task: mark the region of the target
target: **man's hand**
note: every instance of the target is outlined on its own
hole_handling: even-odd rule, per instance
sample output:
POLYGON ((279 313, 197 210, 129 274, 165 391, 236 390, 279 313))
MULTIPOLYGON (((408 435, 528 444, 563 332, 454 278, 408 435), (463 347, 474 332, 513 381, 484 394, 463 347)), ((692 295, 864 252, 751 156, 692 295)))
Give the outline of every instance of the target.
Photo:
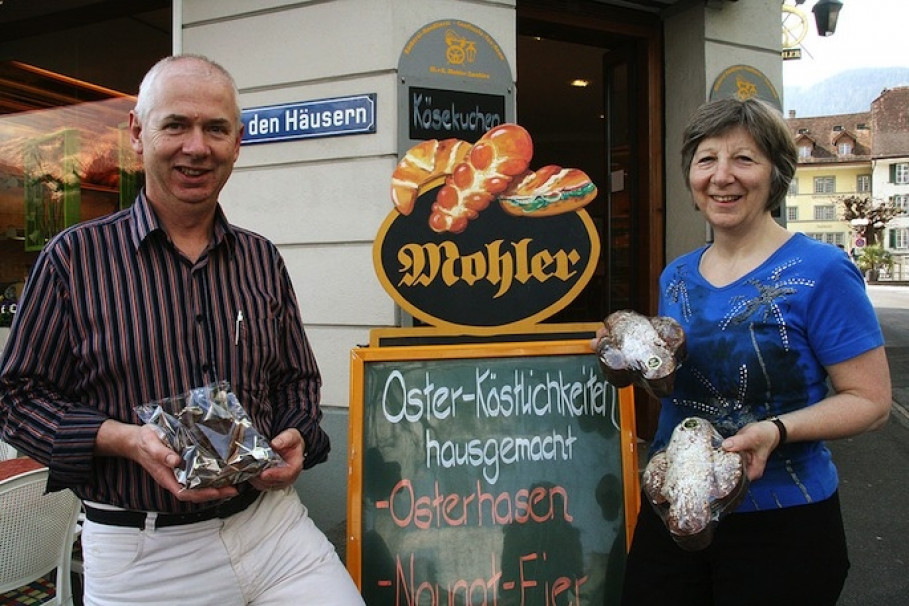
POLYGON ((292 427, 280 433, 270 443, 271 448, 283 458, 284 464, 264 470, 259 476, 250 480, 251 484, 259 490, 275 490, 285 488, 294 484, 303 468, 305 444, 299 431, 292 427))
POLYGON ((230 498, 239 494, 234 486, 218 488, 186 489, 176 479, 173 469, 181 464, 181 457, 163 441, 151 425, 140 426, 108 420, 102 424, 97 436, 95 451, 98 456, 117 456, 131 459, 143 467, 159 485, 171 492, 178 500, 199 503, 230 498))

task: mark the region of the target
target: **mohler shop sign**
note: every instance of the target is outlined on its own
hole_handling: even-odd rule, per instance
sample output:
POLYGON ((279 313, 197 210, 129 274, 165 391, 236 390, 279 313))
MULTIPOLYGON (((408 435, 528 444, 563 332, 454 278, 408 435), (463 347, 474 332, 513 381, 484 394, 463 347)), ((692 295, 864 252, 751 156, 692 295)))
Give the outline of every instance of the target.
POLYGON ((532 168, 533 144, 529 133, 517 124, 506 123, 489 130, 474 144, 459 139, 427 140, 413 147, 403 156, 392 176, 391 196, 394 208, 381 226, 373 248, 374 266, 382 286, 405 311, 429 325, 451 332, 479 335, 532 327, 572 302, 593 276, 600 248, 597 230, 584 206, 595 198, 598 190, 582 170, 551 165, 532 168))

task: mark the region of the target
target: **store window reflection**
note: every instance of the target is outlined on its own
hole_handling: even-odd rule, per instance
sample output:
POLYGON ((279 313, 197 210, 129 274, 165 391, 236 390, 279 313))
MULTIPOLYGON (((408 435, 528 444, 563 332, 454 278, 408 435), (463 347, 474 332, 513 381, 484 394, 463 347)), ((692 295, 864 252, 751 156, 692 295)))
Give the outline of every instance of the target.
POLYGON ((9 325, 26 276, 38 253, 49 240, 67 226, 114 212, 131 204, 142 183, 141 164, 129 145, 126 119, 136 100, 131 95, 83 82, 19 62, 0 62, 0 220, 0 327, 9 325))

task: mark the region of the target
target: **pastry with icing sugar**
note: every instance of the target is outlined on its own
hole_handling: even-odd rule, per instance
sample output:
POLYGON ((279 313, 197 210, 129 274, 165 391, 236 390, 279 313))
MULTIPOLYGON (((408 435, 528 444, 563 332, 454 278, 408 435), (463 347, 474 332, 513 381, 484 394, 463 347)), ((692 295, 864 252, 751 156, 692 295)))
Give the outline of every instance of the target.
POLYGON ((722 518, 736 507, 747 490, 748 480, 742 455, 721 449, 722 437, 707 420, 697 417, 687 417, 676 426, 666 449, 658 452, 649 460, 642 477, 643 491, 666 525, 672 537, 680 547, 692 551, 703 549, 711 543, 716 526, 722 518))

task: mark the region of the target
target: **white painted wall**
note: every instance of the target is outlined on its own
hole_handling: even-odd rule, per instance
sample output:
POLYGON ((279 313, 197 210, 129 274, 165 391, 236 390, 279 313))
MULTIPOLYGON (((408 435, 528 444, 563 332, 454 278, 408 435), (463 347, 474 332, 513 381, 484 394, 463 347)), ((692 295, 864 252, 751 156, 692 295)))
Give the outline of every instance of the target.
POLYGON ((690 113, 709 98, 711 88, 719 75, 733 65, 746 65, 760 70, 772 83, 781 98, 783 91, 781 48, 781 4, 779 0, 749 0, 736 2, 723 2, 719 8, 712 8, 704 3, 679 3, 682 7, 668 14, 665 20, 665 44, 666 206, 667 210, 666 257, 668 261, 703 244, 706 240, 706 225, 701 215, 694 208, 684 182, 679 162, 682 132, 690 113))

